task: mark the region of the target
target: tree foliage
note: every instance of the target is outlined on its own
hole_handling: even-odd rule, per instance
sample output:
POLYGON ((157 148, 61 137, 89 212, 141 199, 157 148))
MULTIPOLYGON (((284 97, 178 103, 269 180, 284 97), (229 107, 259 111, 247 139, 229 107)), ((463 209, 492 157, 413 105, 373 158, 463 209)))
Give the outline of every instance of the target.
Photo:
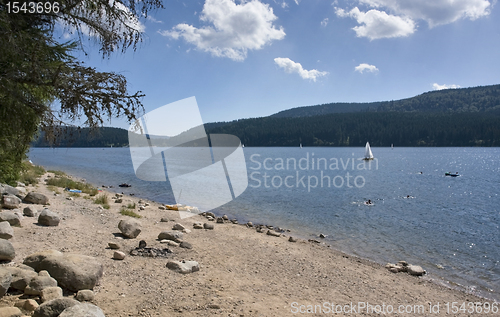
MULTIPOLYGON (((9 12, 8 0, 0 0, 0 181, 12 182, 17 176, 21 168, 21 161, 29 148, 29 144, 39 127, 46 131, 46 136, 50 136, 68 120, 83 119, 88 126, 94 128, 103 124, 105 120, 112 117, 124 116, 131 122, 142 112, 142 92, 128 93, 125 76, 110 72, 100 72, 86 65, 71 55, 77 50, 83 49, 83 41, 87 38, 93 39, 105 58, 118 49, 122 52, 131 47, 135 49, 141 40, 142 30, 137 15, 146 16, 150 10, 163 7, 160 0, 131 0, 127 1, 87 0, 50 0, 45 2, 58 3, 60 9, 57 13, 52 10, 40 14, 21 11, 17 13, 9 12), (75 33, 75 40, 62 43, 58 42, 55 34, 62 31, 75 33)), ((30 1, 19 1, 20 8, 30 1)))

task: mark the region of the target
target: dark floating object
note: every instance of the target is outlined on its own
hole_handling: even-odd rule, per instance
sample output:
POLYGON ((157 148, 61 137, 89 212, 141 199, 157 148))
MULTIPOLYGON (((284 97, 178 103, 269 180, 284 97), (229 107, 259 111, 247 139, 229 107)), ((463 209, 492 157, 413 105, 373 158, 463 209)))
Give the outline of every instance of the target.
POLYGON ((123 183, 117 186, 122 187, 130 187, 133 186, 127 183, 123 183))
POLYGON ((456 177, 459 176, 458 172, 454 173, 446 172, 445 175, 446 176, 456 177))

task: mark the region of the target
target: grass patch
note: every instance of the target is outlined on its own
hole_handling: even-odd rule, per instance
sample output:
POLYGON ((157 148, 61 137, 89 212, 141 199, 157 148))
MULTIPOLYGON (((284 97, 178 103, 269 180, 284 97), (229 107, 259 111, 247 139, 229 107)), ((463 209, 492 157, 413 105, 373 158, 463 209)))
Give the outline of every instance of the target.
POLYGON ((47 172, 53 173, 56 176, 62 177, 63 176, 67 176, 67 174, 65 172, 56 170, 48 170, 47 172))
POLYGON ((77 189, 82 191, 82 192, 91 195, 89 196, 94 196, 98 194, 98 189, 89 184, 84 183, 80 182, 74 181, 65 176, 62 176, 58 178, 49 178, 47 181, 47 185, 50 185, 63 188, 77 189))
POLYGON ((129 203, 126 207, 128 209, 135 209, 136 208, 136 204, 134 202, 133 204, 129 203))
POLYGON ((81 197, 80 193, 70 192, 69 195, 71 197, 81 197))
POLYGON ((94 199, 94 203, 103 205, 105 204, 109 204, 108 196, 105 194, 101 194, 95 197, 97 198, 94 199))
POLYGON ((108 204, 101 204, 101 206, 105 209, 110 209, 110 205, 108 204))
POLYGON ((58 188, 58 187, 52 185, 48 185, 47 188, 51 191, 55 192, 57 194, 61 194, 61 193, 58 188))
POLYGON ((136 218, 142 218, 142 216, 136 213, 132 210, 125 208, 122 207, 120 210, 120 214, 136 218))
POLYGON ((22 163, 22 170, 20 176, 19 181, 27 185, 29 184, 33 185, 38 183, 39 178, 45 173, 45 169, 42 166, 34 165, 26 161, 22 163))

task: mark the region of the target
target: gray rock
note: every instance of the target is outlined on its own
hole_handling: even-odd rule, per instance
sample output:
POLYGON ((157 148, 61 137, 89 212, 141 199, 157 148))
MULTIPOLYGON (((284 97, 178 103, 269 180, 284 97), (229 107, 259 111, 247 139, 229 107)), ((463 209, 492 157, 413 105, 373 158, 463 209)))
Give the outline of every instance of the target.
POLYGON ((290 236, 288 240, 290 242, 296 242, 299 240, 297 238, 290 236))
POLYGON ((38 302, 37 302, 33 299, 28 299, 24 301, 22 307, 23 309, 31 312, 35 310, 39 306, 38 302))
POLYGON ((113 242, 109 242, 108 245, 109 248, 115 250, 117 250, 121 248, 121 246, 117 243, 113 242))
POLYGON ((139 221, 132 219, 124 219, 119 222, 118 227, 121 232, 125 237, 130 238, 132 239, 137 237, 141 232, 141 224, 139 221))
POLYGON ((183 237, 183 233, 174 231, 162 231, 158 236, 158 240, 170 240, 181 243, 183 237))
POLYGON ((38 217, 38 224, 45 226, 58 226, 60 221, 60 219, 59 215, 53 212, 46 208, 42 210, 42 211, 38 217))
POLYGON ((92 301, 94 298, 94 292, 91 290, 79 290, 76 295, 76 299, 81 302, 88 301, 92 301))
POLYGON ((70 298, 59 298, 44 303, 34 310, 32 317, 58 317, 65 310, 70 307, 81 304, 79 302, 70 298))
POLYGON ((36 276, 38 276, 38 274, 32 270, 29 270, 18 267, 5 267, 11 274, 12 275, 12 279, 10 287, 15 289, 17 290, 24 291, 27 286, 32 279, 36 276))
POLYGON ((57 281, 53 278, 49 276, 36 276, 31 279, 31 280, 28 285, 24 290, 24 293, 28 295, 41 295, 43 290, 46 288, 53 287, 57 287, 57 281))
POLYGON ((89 303, 81 303, 77 305, 75 305, 64 310, 59 316, 60 317, 105 317, 104 313, 103 312, 99 307, 89 303))
POLYGON ((126 256, 124 252, 119 251, 115 251, 113 257, 113 259, 118 260, 124 260, 126 256))
POLYGON ((238 220, 237 219, 233 219, 230 221, 234 224, 238 224, 238 220))
POLYGON ((98 262, 95 258, 88 256, 76 254, 67 254, 57 253, 52 250, 50 251, 40 252, 29 256, 24 260, 24 264, 32 267, 36 270, 47 270, 53 278, 57 280, 58 284, 62 287, 71 291, 76 291, 84 289, 93 289, 103 274, 103 265, 98 262))
POLYGON ((15 250, 11 243, 8 241, 4 239, 0 239, 0 261, 5 261, 3 260, 9 261, 13 260, 15 257, 15 250))
POLYGON ((3 239, 7 239, 7 240, 12 238, 14 233, 13 229, 10 224, 9 222, 3 221, 5 222, 0 222, 0 238, 3 239))
POLYGON ((26 267, 32 268, 33 270, 38 272, 42 270, 40 263, 46 259, 47 258, 52 256, 56 257, 63 256, 63 253, 59 251, 55 250, 44 250, 46 251, 41 251, 30 255, 24 259, 23 265, 26 267))
POLYGON ((161 222, 169 222, 170 220, 170 219, 166 217, 162 217, 164 218, 161 218, 161 222))
POLYGON ((199 222, 195 222, 194 224, 193 222, 193 228, 196 229, 203 229, 203 224, 199 222))
POLYGON ((228 221, 226 220, 230 220, 229 219, 227 215, 223 215, 222 218, 222 219, 228 221))
POLYGON ((123 199, 122 198, 118 198, 117 200, 116 198, 114 202, 117 203, 122 203, 123 201, 123 199))
POLYGON ((250 228, 254 227, 253 226, 253 223, 251 222, 247 222, 246 226, 250 228))
POLYGON ((41 301, 42 303, 47 302, 54 299, 61 298, 63 297, 63 290, 59 287, 47 287, 42 290, 40 295, 41 297, 41 301))
POLYGON ((23 315, 20 309, 16 307, 1 307, 0 310, 0 316, 3 317, 19 317, 23 316, 23 315))
POLYGON ((0 184, 0 195, 10 194, 11 195, 18 196, 20 195, 19 190, 14 187, 11 186, 6 184, 0 184))
POLYGON ((26 203, 38 204, 42 205, 46 205, 50 202, 49 201, 48 197, 42 194, 34 192, 31 192, 27 194, 23 201, 26 203))
POLYGON ((408 265, 406 269, 406 270, 410 275, 417 276, 421 276, 425 274, 425 269, 424 271, 422 267, 415 265, 408 265))
POLYGON ((172 230, 178 230, 182 231, 183 230, 187 228, 183 225, 179 223, 175 223, 172 228, 172 230))
POLYGON ((192 249, 192 245, 189 243, 185 241, 184 241, 182 242, 181 242, 179 246, 182 248, 188 249, 192 249))
POLYGON ((8 194, 7 195, 3 195, 1 198, 1 206, 6 209, 14 209, 18 208, 21 203, 21 199, 20 199, 14 195, 8 194))
POLYGON ((203 225, 204 229, 212 230, 214 229, 214 225, 210 223, 204 223, 203 225))
POLYGON ((282 234, 273 230, 268 230, 267 233, 267 235, 278 237, 282 236, 280 235, 282 234))
POLYGON ((319 238, 326 238, 326 235, 325 235, 321 233, 319 234, 319 238))
POLYGON ((216 219, 216 223, 224 223, 224 219, 220 217, 217 217, 216 219))
POLYGON ((199 266, 198 262, 194 261, 181 261, 183 262, 177 261, 169 261, 166 265, 166 267, 176 272, 184 274, 192 273, 198 271, 199 271, 199 266))
POLYGON ((21 219, 18 214, 15 213, 10 211, 3 211, 5 212, 0 212, 0 222, 8 222, 11 226, 15 226, 20 227, 21 225, 21 219))
POLYGON ((206 217, 210 217, 215 218, 216 217, 214 213, 210 212, 207 212, 205 213, 206 217))
POLYGON ((2 267, 0 267, 0 298, 4 296, 9 288, 11 284, 12 279, 12 275, 9 270, 6 269, 2 267))

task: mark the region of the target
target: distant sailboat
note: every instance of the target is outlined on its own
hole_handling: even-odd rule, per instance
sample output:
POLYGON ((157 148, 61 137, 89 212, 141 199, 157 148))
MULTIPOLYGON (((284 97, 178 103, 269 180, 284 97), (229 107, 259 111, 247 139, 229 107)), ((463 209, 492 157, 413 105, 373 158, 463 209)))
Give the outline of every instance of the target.
POLYGON ((302 143, 300 143, 300 148, 302 148, 302 143))
POLYGON ((367 142, 365 148, 365 154, 363 160, 373 160, 374 158, 373 154, 371 150, 369 142, 367 142))
POLYGON ((391 144, 391 149, 395 148, 394 147, 394 146, 395 145, 391 144))

